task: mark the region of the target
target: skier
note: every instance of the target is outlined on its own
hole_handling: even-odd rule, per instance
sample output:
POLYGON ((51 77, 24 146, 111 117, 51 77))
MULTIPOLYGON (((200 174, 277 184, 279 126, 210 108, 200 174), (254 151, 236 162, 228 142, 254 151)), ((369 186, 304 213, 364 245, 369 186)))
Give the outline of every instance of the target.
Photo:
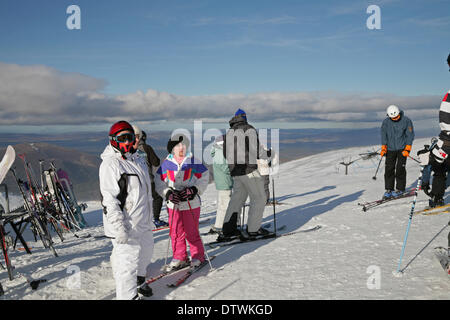
MULTIPOLYGON (((450 89, 445 95, 440 105, 439 118, 440 127, 441 131, 435 148, 432 149, 430 153, 430 161, 434 172, 432 188, 432 206, 441 206, 445 204, 443 197, 445 193, 446 185, 446 178, 447 174, 450 169, 450 159, 448 155, 450 151, 450 89)), ((446 269, 447 274, 450 275, 450 231, 448 234, 446 269)), ((450 72, 450 53, 447 58, 447 63, 450 72)))
POLYGON ((145 131, 142 131, 140 127, 133 125, 133 128, 135 132, 136 139, 136 143, 135 148, 137 149, 137 153, 145 158, 149 169, 149 174, 151 181, 152 194, 153 204, 153 222, 157 228, 168 226, 168 223, 165 221, 160 219, 160 215, 163 202, 163 198, 155 191, 154 173, 160 165, 160 160, 151 146, 146 143, 146 139, 147 137, 145 131))
MULTIPOLYGON (((447 173, 450 169, 450 161, 448 158, 448 154, 450 151, 450 89, 445 95, 440 105, 439 120, 441 130, 438 141, 435 148, 431 151, 431 155, 430 159, 432 167, 434 173, 432 187, 432 206, 439 206, 444 205, 444 201, 443 197, 446 189, 446 179, 447 173)), ((450 53, 447 59, 447 63, 450 68, 450 53)))
POLYGON ((218 233, 222 232, 223 223, 228 205, 231 197, 233 184, 233 180, 230 174, 229 168, 223 153, 224 135, 220 136, 217 136, 213 145, 211 149, 211 156, 213 160, 213 171, 215 186, 218 193, 218 197, 217 204, 218 202, 216 217, 214 226, 211 229, 209 233, 218 233))
POLYGON ((162 271, 169 272, 189 265, 187 252, 186 239, 190 247, 191 261, 190 263, 191 267, 197 267, 205 260, 203 243, 200 236, 198 227, 200 214, 201 202, 200 196, 206 189, 209 182, 209 175, 208 170, 203 164, 193 157, 191 153, 187 153, 189 146, 189 140, 185 135, 177 134, 168 141, 167 150, 169 154, 158 169, 155 181, 157 192, 166 199, 166 203, 169 215, 170 237, 172 245, 173 257, 172 261, 162 271))
POLYGON ((386 155, 384 180, 385 178, 385 188, 386 190, 383 196, 383 199, 400 196, 405 191, 406 183, 406 161, 412 148, 412 144, 414 139, 414 131, 412 122, 396 105, 390 105, 387 109, 387 117, 383 122, 381 128, 381 138, 382 146, 380 154, 382 157, 386 155), (394 183, 397 185, 394 191, 394 183))
POLYGON ((217 241, 228 241, 234 236, 240 236, 242 240, 250 240, 259 235, 269 235, 271 232, 261 227, 262 219, 266 201, 266 195, 264 189, 264 181, 257 169, 257 159, 263 158, 267 159, 267 154, 261 149, 257 132, 255 128, 248 124, 246 114, 244 110, 238 109, 233 117, 229 122, 230 126, 230 130, 226 133, 224 141, 224 155, 230 168, 230 173, 233 178, 233 190, 229 205, 226 212, 222 233, 220 233, 217 241), (250 205, 247 222, 247 230, 241 230, 241 233, 237 228, 237 219, 238 213, 245 203, 248 195, 250 198, 250 205))
POLYGON ((102 198, 102 205, 104 209, 103 220, 105 235, 112 240, 113 248, 111 256, 111 263, 116 286, 116 296, 117 300, 139 299, 139 294, 148 297, 152 295, 152 289, 146 284, 138 288, 137 285, 142 285, 145 281, 147 267, 150 263, 153 252, 154 243, 152 230, 154 226, 151 220, 152 209, 151 184, 147 166, 144 160, 137 155, 134 148, 135 140, 134 131, 131 125, 125 121, 119 121, 112 125, 109 132, 109 144, 101 155, 102 161, 99 170, 100 189, 102 198))
MULTIPOLYGON (((266 196, 266 205, 271 205, 272 203, 270 199, 271 195, 270 194, 270 177, 273 165, 274 167, 278 165, 278 155, 271 149, 265 148, 267 147, 262 147, 267 153, 268 158, 266 159, 259 159, 257 160, 258 168, 259 173, 260 173, 264 180, 264 188, 266 196)), ((275 199, 272 200, 275 201, 275 199)))

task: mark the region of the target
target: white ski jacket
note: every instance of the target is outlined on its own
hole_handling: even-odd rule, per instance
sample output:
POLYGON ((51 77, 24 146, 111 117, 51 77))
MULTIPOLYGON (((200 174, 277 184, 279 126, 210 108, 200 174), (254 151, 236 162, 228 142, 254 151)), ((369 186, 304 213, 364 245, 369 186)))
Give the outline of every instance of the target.
POLYGON ((151 184, 147 165, 145 159, 141 158, 136 154, 127 154, 127 159, 123 159, 121 154, 111 146, 109 144, 101 155, 102 161, 99 171, 100 187, 102 198, 102 205, 104 209, 103 220, 105 236, 114 238, 121 231, 125 231, 131 237, 137 238, 143 233, 151 230, 155 228, 152 220, 152 203, 151 184))

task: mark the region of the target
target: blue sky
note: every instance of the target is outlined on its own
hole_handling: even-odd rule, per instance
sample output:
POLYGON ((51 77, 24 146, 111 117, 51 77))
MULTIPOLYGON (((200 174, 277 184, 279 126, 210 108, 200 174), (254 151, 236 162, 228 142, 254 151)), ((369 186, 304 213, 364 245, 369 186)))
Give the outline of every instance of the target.
MULTIPOLYGON (((133 0, 129 1, 98 0, 80 1, 47 0, 33 1, 3 0, 0 4, 0 61, 9 72, 36 73, 30 66, 41 66, 56 79, 62 74, 66 76, 81 75, 86 81, 78 79, 69 89, 54 88, 62 97, 77 96, 89 90, 89 106, 81 109, 86 111, 103 108, 110 102, 119 104, 106 121, 122 116, 119 110, 131 110, 130 120, 142 119, 142 114, 157 109, 160 113, 154 116, 155 120, 178 115, 161 111, 165 108, 149 107, 145 99, 137 103, 136 93, 152 90, 149 99, 160 99, 160 93, 168 93, 174 101, 197 97, 214 97, 210 108, 221 108, 220 97, 239 103, 233 95, 242 95, 242 104, 248 103, 250 111, 259 111, 253 96, 271 92, 270 102, 275 100, 274 94, 309 92, 308 102, 315 91, 328 107, 331 103, 328 95, 344 94, 343 103, 356 95, 362 100, 368 95, 375 99, 392 95, 392 101, 405 102, 404 109, 418 96, 427 97, 421 105, 413 105, 411 109, 438 108, 440 98, 449 87, 450 75, 444 61, 450 51, 448 43, 450 36, 450 2, 442 0, 412 1, 385 0, 381 1, 166 1, 133 0), (370 30, 366 27, 367 7, 374 4, 381 8, 381 30, 370 30), (81 30, 68 30, 66 8, 73 3, 81 8, 81 30), (101 103, 101 107, 92 102, 93 93, 101 103), (6 68, 18 64, 22 69, 6 68), (118 103, 117 96, 126 96, 118 103)), ((85 100, 56 105, 36 117, 44 117, 47 112, 72 114, 85 100)), ((297 118, 303 107, 290 111, 296 114, 295 121, 334 120, 323 115, 316 119, 314 112, 321 109, 320 105, 306 110, 309 115, 302 119, 297 118)), ((5 92, 0 91, 0 110, 13 107, 15 99, 1 98, 27 84, 21 83, 5 92)), ((379 102, 379 114, 375 117, 374 102, 368 107, 361 103, 361 113, 370 108, 370 116, 380 120, 389 100, 379 102)), ((17 112, 13 115, 9 112, 6 116, 12 122, 7 124, 24 125, 17 112)), ((271 120, 270 106, 266 106, 265 113, 261 112, 255 120, 271 120)), ((342 105, 338 112, 337 121, 349 120, 342 105)), ((214 116, 198 111, 196 117, 210 118, 214 116)), ((290 106, 277 105, 274 109, 289 110, 290 106)), ((290 116, 286 111, 281 120, 289 120, 290 116)), ((268 101, 259 95, 257 101, 268 101)), ((199 104, 207 109, 204 99, 199 104)), ((353 119, 361 122, 363 116, 353 119)), ((233 104, 227 111, 235 110, 233 104)), ((189 118, 185 112, 182 117, 189 118)))

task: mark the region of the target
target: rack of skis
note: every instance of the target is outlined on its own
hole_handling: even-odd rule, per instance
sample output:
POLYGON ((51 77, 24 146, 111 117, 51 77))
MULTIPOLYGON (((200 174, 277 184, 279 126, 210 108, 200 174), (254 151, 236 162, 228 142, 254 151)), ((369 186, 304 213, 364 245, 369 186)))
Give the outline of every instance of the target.
MULTIPOLYGON (((31 255, 31 250, 24 238, 24 230, 30 230, 36 242, 40 241, 46 249, 50 250, 56 258, 58 255, 54 245, 52 234, 56 234, 62 242, 65 235, 69 233, 78 238, 90 235, 81 236, 77 233, 87 226, 81 212, 87 208, 87 204, 78 204, 68 176, 64 170, 56 168, 53 162, 49 161, 49 167, 44 170, 45 160, 39 160, 39 175, 36 175, 31 165, 26 159, 25 154, 18 154, 24 167, 24 177, 19 177, 16 167, 12 166, 16 158, 14 149, 9 145, 0 166, 0 192, 4 194, 4 206, 0 203, 0 238, 3 256, 10 280, 13 279, 13 268, 8 253, 9 248, 15 249, 18 241, 22 244, 24 251, 31 255), (23 200, 23 205, 11 211, 7 184, 1 183, 9 171, 13 176, 23 200), (7 226, 11 226, 9 232, 5 231, 7 226)), ((0 264, 0 268, 6 268, 0 264)))

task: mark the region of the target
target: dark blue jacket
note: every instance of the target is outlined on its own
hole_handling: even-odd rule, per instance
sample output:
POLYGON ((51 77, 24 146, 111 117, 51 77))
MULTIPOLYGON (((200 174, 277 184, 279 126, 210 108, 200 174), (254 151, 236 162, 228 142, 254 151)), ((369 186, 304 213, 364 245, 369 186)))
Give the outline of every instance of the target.
POLYGON ((414 138, 414 130, 412 122, 409 118, 404 115, 403 110, 400 113, 400 120, 396 121, 391 120, 388 116, 383 122, 381 128, 381 145, 387 145, 387 150, 392 151, 403 150, 406 145, 412 145, 414 138))

